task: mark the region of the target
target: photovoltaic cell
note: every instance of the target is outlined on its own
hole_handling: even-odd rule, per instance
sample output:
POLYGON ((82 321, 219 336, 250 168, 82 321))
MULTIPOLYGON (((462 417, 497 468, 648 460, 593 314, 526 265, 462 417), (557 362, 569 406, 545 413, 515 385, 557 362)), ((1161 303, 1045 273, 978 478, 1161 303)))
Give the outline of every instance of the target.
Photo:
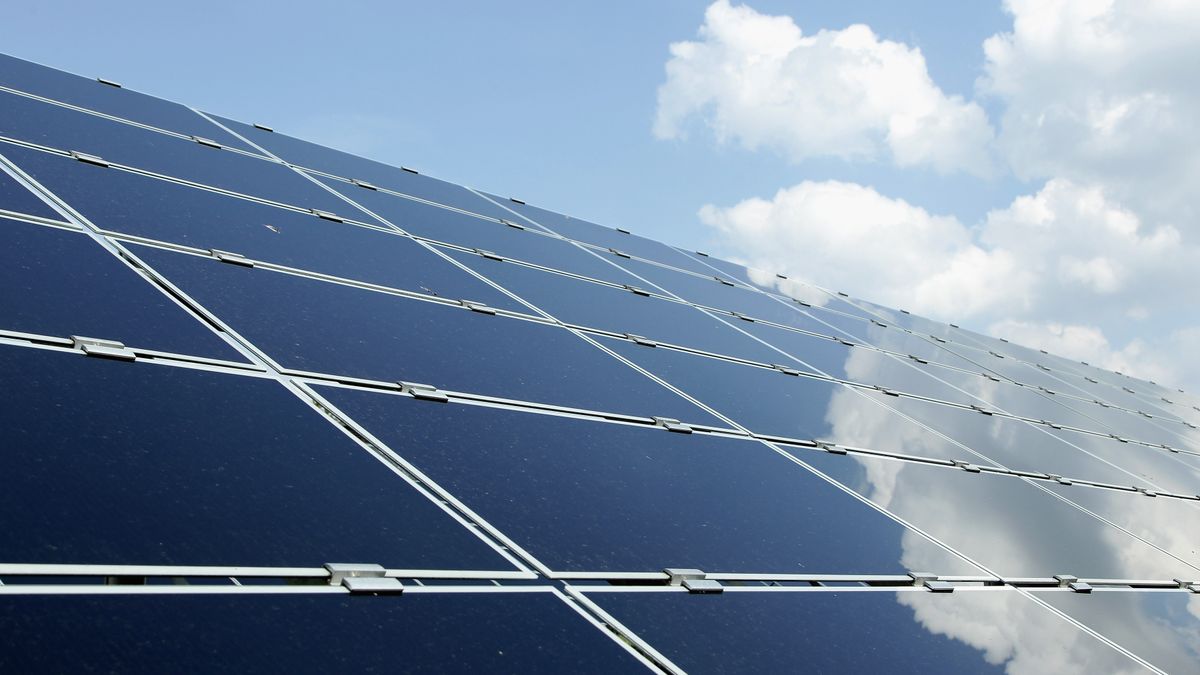
POLYGON ((854 499, 769 448, 755 442, 455 404, 436 404, 370 392, 320 387, 321 394, 552 569, 560 571, 659 571, 667 567, 699 568, 707 571, 904 573, 908 551, 932 568, 968 575, 978 570, 854 499))
POLYGON ((513 566, 275 381, 189 369, 112 361, 21 347, 0 346, 0 374, 14 386, 0 387, 0 424, 5 470, 0 478, 0 513, 6 523, 22 525, 5 529, 4 562, 151 565, 318 566, 327 562, 362 561, 394 568, 512 570, 513 566))
POLYGON ((412 240, 395 234, 331 221, 310 214, 225 195, 135 173, 91 166, 55 154, 15 147, 7 154, 31 175, 101 229, 209 250, 213 249, 240 254, 248 258, 434 296, 456 299, 469 298, 492 306, 524 311, 525 307, 503 293, 449 263, 412 240))
MULTIPOLYGON (((51 208, 36 195, 8 174, 0 171, 0 208, 9 211, 62 221, 63 217, 51 208)), ((0 151, 7 153, 7 147, 0 147, 0 151)))
POLYGON ((250 152, 250 147, 183 105, 157 98, 122 87, 118 87, 0 54, 0 85, 46 98, 185 135, 197 135, 250 152))
POLYGON ((647 672, 636 659, 549 592, 405 593, 401 596, 349 597, 342 595, 273 595, 244 593, 235 595, 141 596, 14 596, 0 603, 0 620, 9 643, 23 645, 21 650, 0 650, 0 667, 9 672, 74 671, 82 664, 98 671, 139 673, 236 671, 243 672, 365 672, 401 670, 413 673, 498 672, 592 673, 647 672))
POLYGON ((6 113, 0 120, 0 136, 30 142, 68 152, 77 151, 98 156, 108 161, 240 193, 302 207, 344 213, 349 208, 343 201, 312 183, 291 169, 277 163, 203 145, 193 141, 92 115, 83 114, 55 105, 0 91, 0 106, 6 113))
POLYGON ((379 380, 427 383, 442 389, 634 415, 658 415, 705 424, 720 424, 714 417, 560 327, 496 316, 287 274, 224 264, 211 259, 132 245, 138 255, 286 368, 379 380))
POLYGON ((235 361, 245 360, 235 349, 84 233, 0 218, 0 306, 0 329, 62 337, 79 336, 120 341, 127 346, 235 361))
POLYGON ((1141 670, 1137 663, 1015 591, 958 592, 938 595, 920 590, 896 591, 786 591, 765 589, 759 592, 726 592, 715 597, 665 592, 588 592, 588 597, 688 672, 874 672, 903 673, 1011 673, 1019 663, 1036 670, 1047 663, 1040 660, 1046 641, 1062 647, 1054 650, 1058 672, 1135 672, 1141 670), (999 651, 996 633, 1003 634, 1005 649, 999 651))

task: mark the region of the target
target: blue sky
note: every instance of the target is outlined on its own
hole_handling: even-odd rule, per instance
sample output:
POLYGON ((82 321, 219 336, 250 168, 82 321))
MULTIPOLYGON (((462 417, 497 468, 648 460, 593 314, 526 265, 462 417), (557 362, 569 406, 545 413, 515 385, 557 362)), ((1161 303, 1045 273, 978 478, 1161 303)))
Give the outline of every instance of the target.
POLYGON ((1200 320, 1193 295, 1200 200, 1191 195, 1200 171, 1200 98, 1192 90, 1200 11, 1170 2, 1125 3, 1084 0, 965 2, 803 2, 503 3, 251 3, 81 3, 51 0, 8 7, 0 33, 6 53, 78 73, 117 79, 129 87, 459 182, 691 248, 698 248, 1100 364, 1166 381, 1200 385, 1200 320))

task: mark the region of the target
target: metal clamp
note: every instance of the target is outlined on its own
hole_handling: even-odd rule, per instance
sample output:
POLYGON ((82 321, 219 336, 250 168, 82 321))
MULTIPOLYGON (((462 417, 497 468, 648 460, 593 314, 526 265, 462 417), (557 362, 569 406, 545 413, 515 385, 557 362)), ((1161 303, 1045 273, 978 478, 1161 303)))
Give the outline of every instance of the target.
POLYGON ((484 304, 467 300, 460 300, 458 304, 474 312, 490 315, 497 315, 497 310, 484 304))
POLYGON ((378 187, 371 183, 364 180, 358 179, 352 179, 351 182, 359 187, 374 191, 378 191, 378 187))
POLYGON ((377 564, 339 563, 327 563, 323 566, 330 572, 330 586, 342 586, 353 593, 385 593, 398 594, 403 592, 404 586, 398 579, 386 577, 386 570, 377 564))
POLYGON ((689 593, 700 594, 711 594, 722 593, 725 587, 717 581, 706 578, 706 573, 699 569, 683 568, 667 568, 662 571, 668 575, 668 584, 672 586, 681 586, 687 589, 689 593))
POLYGON ((620 233, 625 234, 631 234, 630 230, 620 227, 616 227, 615 230, 620 233))
POLYGON ((736 286, 733 282, 718 276, 714 276, 713 278, 720 283, 727 286, 736 286))
POLYGON ((311 214, 325 220, 329 220, 335 222, 344 222, 343 218, 331 212, 321 210, 314 208, 309 210, 311 214))
POLYGON ((96 155, 72 150, 69 154, 76 160, 86 163, 102 167, 109 167, 110 163, 106 160, 96 155))
POLYGON ((253 123, 253 127, 264 131, 273 133, 275 128, 259 123, 253 123))
POLYGON ((243 255, 239 253, 230 252, 217 249, 209 249, 212 256, 222 262, 245 267, 255 267, 254 261, 248 259, 243 255))
POLYGON ((219 143, 215 141, 204 137, 193 135, 190 139, 201 145, 218 149, 224 147, 219 143))
POLYGON ((736 311, 730 311, 731 315, 736 318, 749 322, 756 322, 756 319, 736 311))
POLYGON ((123 88, 123 85, 119 82, 100 77, 97 77, 96 80, 98 83, 110 86, 117 88, 123 88))
POLYGON ((402 393, 407 393, 415 399, 425 400, 445 403, 449 401, 449 396, 432 385, 400 381, 398 382, 402 393))
POLYGON ((657 347, 659 343, 653 340, 637 335, 627 333, 623 336, 638 345, 652 347, 657 347))
POLYGON ((136 354, 119 341, 72 335, 71 338, 73 347, 81 350, 85 355, 95 357, 126 361, 136 361, 136 354))
POLYGON ((629 254, 614 248, 609 247, 611 248, 607 249, 613 254, 619 257, 628 259, 632 257, 629 254))
POLYGON ((503 262, 505 259, 504 257, 493 252, 484 249, 474 248, 473 252, 482 257, 489 259, 503 262))
POLYGON ((689 434, 693 433, 693 427, 676 419, 656 416, 652 418, 655 422, 657 426, 663 427, 669 431, 680 433, 689 434))
POLYGON ((512 228, 521 230, 525 230, 526 228, 525 226, 510 220, 505 219, 501 219, 501 223, 507 226, 512 228))
POLYGON ((772 364, 771 367, 776 370, 786 375, 798 376, 802 373, 799 370, 792 368, 779 364, 772 364))
POLYGON ((650 295, 649 291, 628 284, 624 284, 622 287, 626 290, 640 296, 648 297, 650 295))

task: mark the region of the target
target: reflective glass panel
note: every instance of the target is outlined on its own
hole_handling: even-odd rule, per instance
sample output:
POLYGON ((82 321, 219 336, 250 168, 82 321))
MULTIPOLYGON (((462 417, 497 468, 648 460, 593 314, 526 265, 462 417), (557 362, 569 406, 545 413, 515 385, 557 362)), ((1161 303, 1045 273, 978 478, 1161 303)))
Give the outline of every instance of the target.
POLYGON ((1035 596, 1167 673, 1196 673, 1200 660, 1200 596, 1183 592, 1120 592, 1098 591, 1085 595, 1067 592, 1037 591, 1035 596))
POLYGON ((503 317, 287 274, 226 264, 209 259, 136 245, 136 253, 286 368, 390 381, 402 380, 429 384, 443 389, 642 416, 661 416, 713 425, 717 420, 669 390, 618 361, 563 328, 503 317))
MULTIPOLYGON (((982 565, 1000 577, 1047 577, 1057 574, 1070 574, 1083 578, 1169 579, 1194 575, 1198 570, 1059 499, 1053 494, 1019 478, 860 455, 841 456, 810 452, 802 455, 804 461, 982 565)), ((1103 489, 1072 486, 1076 490, 1099 491, 1103 489)))
MULTIPOLYGON (((62 221, 65 219, 37 196, 6 173, 0 170, 0 209, 62 221)), ((2 146, 0 150, 9 155, 7 146, 2 146)))
POLYGON ((306 208, 314 208, 344 214, 352 210, 348 204, 309 181, 290 168, 277 163, 203 145, 193 141, 53 105, 6 92, 0 92, 0 135, 67 151, 79 151, 99 156, 108 161, 236 192, 306 208))
POLYGON ((322 387, 321 394, 553 570, 563 571, 659 571, 667 567, 699 568, 708 571, 827 573, 904 572, 908 561, 900 552, 910 552, 929 567, 965 574, 977 573, 971 566, 830 485, 771 449, 757 442, 474 406, 430 403, 380 393, 322 387))
POLYGON ((244 362, 240 354, 202 323, 84 233, 0 218, 0 303, 0 329, 63 337, 78 336, 121 341, 127 346, 244 362))
POLYGON ((123 87, 115 87, 90 79, 0 54, 0 85, 129 120, 187 135, 197 135, 249 151, 253 149, 183 105, 151 96, 123 87))
POLYGON ((802 672, 904 673, 1059 673, 1138 672, 1139 664, 1017 592, 1008 590, 935 594, 920 590, 890 591, 728 591, 720 595, 707 596, 661 592, 589 592, 587 596, 687 672, 771 673, 802 672))
POLYGON ((106 360, 29 348, 0 346, 0 374, 15 386, 0 387, 0 448, 6 470, 0 474, 0 513, 9 526, 4 535, 4 562, 148 565, 209 565, 319 567, 328 561, 369 561, 393 568, 511 570, 511 564, 276 381, 183 368, 106 360))
POLYGON ((399 670, 408 673, 505 672, 586 673, 647 672, 635 658, 555 596, 545 592, 495 593, 427 593, 408 591, 402 595, 354 596, 327 594, 271 594, 64 596, 13 596, 0 603, 0 625, 4 625, 6 642, 23 647, 0 651, 0 667, 9 672, 72 672, 89 671, 143 673, 184 672, 388 672, 399 670))
POLYGON ((11 155, 29 173, 101 229, 195 247, 233 252, 258 260, 431 295, 456 299, 469 299, 497 307, 527 311, 521 304, 407 238, 394 234, 322 219, 307 213, 280 208, 117 169, 102 170, 61 156, 21 147, 11 155))

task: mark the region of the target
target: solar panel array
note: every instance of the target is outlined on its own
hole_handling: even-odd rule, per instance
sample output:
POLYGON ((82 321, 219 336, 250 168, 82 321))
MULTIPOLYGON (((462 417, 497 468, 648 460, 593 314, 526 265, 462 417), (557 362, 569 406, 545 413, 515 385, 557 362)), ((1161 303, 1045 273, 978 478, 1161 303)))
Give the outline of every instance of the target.
POLYGON ((347 154, 98 81, 6 57, 0 63, 0 453, 0 670, 217 670, 785 671, 816 670, 1091 672, 1200 670, 1200 398, 1156 385, 581 220, 347 154))

